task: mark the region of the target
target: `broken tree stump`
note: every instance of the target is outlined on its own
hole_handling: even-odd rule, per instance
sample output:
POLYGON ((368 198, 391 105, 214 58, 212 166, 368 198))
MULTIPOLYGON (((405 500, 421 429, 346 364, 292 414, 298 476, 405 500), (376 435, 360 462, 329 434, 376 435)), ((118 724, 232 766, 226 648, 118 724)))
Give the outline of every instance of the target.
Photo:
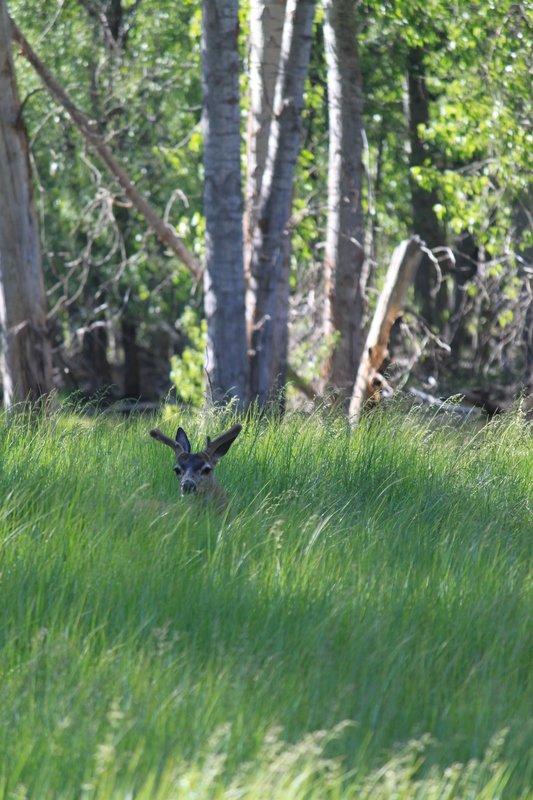
POLYGON ((404 241, 395 249, 388 269, 384 286, 379 298, 368 334, 354 385, 349 408, 349 418, 352 425, 357 423, 365 405, 375 394, 384 381, 379 371, 388 354, 389 337, 393 324, 402 313, 408 288, 413 283, 415 275, 423 255, 425 245, 418 236, 414 236, 404 241))

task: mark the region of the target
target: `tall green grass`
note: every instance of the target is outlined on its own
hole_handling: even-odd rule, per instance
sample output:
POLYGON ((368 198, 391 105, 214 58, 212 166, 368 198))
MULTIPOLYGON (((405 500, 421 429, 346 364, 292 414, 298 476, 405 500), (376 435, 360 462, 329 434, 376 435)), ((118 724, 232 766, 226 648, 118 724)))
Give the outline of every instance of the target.
MULTIPOLYGON (((370 417, 351 433, 342 419, 293 415, 280 422, 252 418, 216 473, 233 501, 225 515, 190 498, 180 500, 170 452, 149 438, 150 420, 87 419, 74 415, 0 419, 0 797, 61 798, 369 798, 524 798, 533 796, 533 628, 532 624, 533 436, 517 414, 480 429, 394 411, 370 417)), ((158 420, 169 433, 183 423, 196 445, 225 428, 227 417, 158 420)))

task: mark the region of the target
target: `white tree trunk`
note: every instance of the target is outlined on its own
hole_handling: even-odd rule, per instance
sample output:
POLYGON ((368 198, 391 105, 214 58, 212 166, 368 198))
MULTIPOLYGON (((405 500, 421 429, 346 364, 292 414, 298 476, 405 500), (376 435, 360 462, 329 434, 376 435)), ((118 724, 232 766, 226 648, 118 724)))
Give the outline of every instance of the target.
POLYGON ((251 0, 250 9, 250 54, 249 58, 250 108, 248 120, 247 143, 246 210, 245 231, 245 258, 246 272, 248 276, 252 251, 252 240, 264 169, 268 152, 268 143, 271 121, 273 116, 274 96, 279 67, 285 12, 287 0, 251 0))
POLYGON ((362 128, 363 90, 357 48, 357 37, 354 0, 325 0, 324 36, 328 75, 329 128, 328 217, 324 268, 326 289, 325 318, 325 333, 332 341, 332 350, 325 372, 325 385, 344 400, 349 399, 364 342, 364 314, 365 310, 364 277, 364 219, 361 199, 363 180, 362 154, 363 144, 362 128))
POLYGON ((280 273, 284 231, 289 219, 295 168, 300 145, 304 82, 308 71, 315 6, 315 0, 288 0, 284 25, 278 78, 275 89, 273 115, 270 127, 267 160, 262 180, 253 237, 249 293, 247 305, 251 324, 250 386, 251 399, 263 406, 270 400, 273 354, 273 330, 280 273))
POLYGON ((10 25, 5 0, 0 0, 0 315, 4 404, 9 407, 16 403, 26 401, 35 402, 52 390, 51 352, 46 330, 46 304, 36 217, 32 195, 26 132, 22 121, 11 49, 10 25))
MULTIPOLYGON (((274 95, 280 64, 281 47, 287 0, 252 0, 250 8, 250 66, 249 70, 250 90, 250 110, 248 119, 245 236, 245 282, 249 287, 253 236, 264 170, 268 153, 268 142, 274 110, 274 95)), ((290 256, 290 234, 286 231, 284 235, 284 242, 279 284, 275 304, 275 315, 273 329, 273 353, 271 369, 272 392, 281 402, 286 377, 287 361, 290 256)), ((247 314, 248 342, 251 340, 254 297, 251 292, 247 292, 247 314)))
POLYGON ((205 311, 208 327, 208 338, 206 370, 213 400, 219 402, 235 397, 243 404, 246 400, 247 378, 247 357, 243 249, 243 208, 240 161, 240 113, 239 90, 238 17, 238 0, 203 0, 202 77, 204 97, 203 123, 205 180, 204 198, 206 221, 206 266, 204 278, 205 298, 205 311))

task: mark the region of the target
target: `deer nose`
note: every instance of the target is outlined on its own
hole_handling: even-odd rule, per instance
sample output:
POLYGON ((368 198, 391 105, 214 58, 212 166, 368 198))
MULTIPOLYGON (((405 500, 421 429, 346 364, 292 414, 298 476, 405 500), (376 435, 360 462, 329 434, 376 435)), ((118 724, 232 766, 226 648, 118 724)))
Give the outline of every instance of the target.
POLYGON ((187 494, 195 492, 197 487, 195 483, 191 480, 186 480, 181 483, 181 490, 183 494, 187 494))

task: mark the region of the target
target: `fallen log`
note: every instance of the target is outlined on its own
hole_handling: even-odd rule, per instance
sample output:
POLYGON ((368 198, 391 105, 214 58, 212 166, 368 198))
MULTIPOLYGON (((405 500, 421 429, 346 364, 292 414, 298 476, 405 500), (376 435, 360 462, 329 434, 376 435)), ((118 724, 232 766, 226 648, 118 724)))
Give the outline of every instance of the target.
POLYGON ((482 409, 456 401, 463 395, 459 394, 443 399, 430 394, 421 390, 412 387, 408 390, 408 394, 420 405, 429 406, 440 412, 451 412, 458 415, 465 416, 478 417, 482 415, 482 409))

